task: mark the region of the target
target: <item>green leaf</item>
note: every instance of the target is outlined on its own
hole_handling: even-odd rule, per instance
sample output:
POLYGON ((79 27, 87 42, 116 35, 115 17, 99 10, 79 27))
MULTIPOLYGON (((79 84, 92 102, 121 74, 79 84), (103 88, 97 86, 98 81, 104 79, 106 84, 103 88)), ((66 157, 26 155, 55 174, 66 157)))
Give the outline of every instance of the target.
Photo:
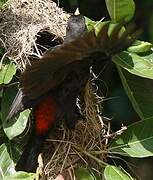
MULTIPOLYGON (((102 20, 98 21, 94 21, 86 17, 85 16, 85 21, 88 31, 94 30, 95 31, 95 35, 98 36, 99 34, 99 33, 103 27, 107 24, 108 24, 109 28, 108 27, 108 31, 107 33, 109 37, 113 34, 114 29, 118 26, 119 26, 119 23, 113 23, 109 21, 100 21, 102 20)), ((123 34, 124 31, 125 33, 125 29, 126 28, 122 27, 119 33, 119 36, 123 34)))
POLYGON ((6 89, 5 88, 5 92, 4 90, 3 93, 1 105, 1 114, 2 112, 1 117, 3 123, 6 118, 10 109, 10 107, 15 97, 18 90, 17 85, 12 85, 14 86, 11 86, 6 89))
POLYGON ((0 123, 0 138, 3 138, 4 139, 6 135, 5 134, 2 128, 2 125, 0 123))
POLYGON ((17 163, 23 151, 23 144, 22 146, 21 141, 18 140, 18 142, 14 141, 10 141, 7 139, 5 144, 7 148, 8 154, 9 152, 10 158, 14 161, 12 162, 17 163))
POLYGON ((88 31, 89 31, 93 30, 95 25, 96 25, 96 21, 94 21, 87 17, 85 17, 85 23, 88 31))
POLYGON ((133 106, 133 107, 140 117, 141 119, 152 118, 153 116, 153 107, 152 109, 153 101, 153 95, 152 80, 136 76, 121 68, 122 67, 117 66, 118 71, 123 85, 126 92, 133 106))
POLYGON ((147 79, 136 76, 131 74, 117 66, 118 68, 121 79, 126 92, 133 105, 134 108, 138 114, 142 119, 149 119, 147 120, 138 122, 128 127, 127 131, 124 133, 116 140, 112 142, 110 149, 113 153, 117 153, 122 155, 136 157, 142 157, 153 156, 153 133, 152 129, 153 119, 153 108, 152 110, 153 99, 152 80, 147 79))
POLYGON ((28 109, 26 110, 25 110, 22 112, 20 114, 15 123, 13 124, 9 121, 5 121, 4 125, 3 123, 4 131, 5 132, 7 136, 10 140, 19 135, 25 130, 27 123, 30 112, 30 110, 28 109))
POLYGON ((33 173, 28 173, 20 171, 17 172, 11 175, 4 178, 4 180, 34 180, 36 177, 37 176, 33 173))
POLYGON ((5 144, 2 144, 0 147, 0 179, 5 180, 34 180, 35 176, 36 175, 32 173, 20 172, 16 172, 15 169, 15 165, 12 159, 14 155, 14 152, 16 152, 11 150, 16 147, 13 145, 15 144, 10 144, 10 142, 9 142, 5 144))
POLYGON ((2 144, 0 147, 0 179, 4 179, 4 177, 11 174, 15 172, 15 166, 11 158, 10 157, 9 152, 8 154, 7 147, 4 145, 6 144, 2 144))
POLYGON ((11 81, 13 77, 16 73, 16 68, 15 64, 7 60, 3 65, 2 63, 2 69, 0 69, 0 84, 7 84, 11 81))
POLYGON ((96 177, 93 172, 88 170, 88 169, 81 167, 79 169, 78 167, 75 171, 75 173, 77 180, 97 180, 100 179, 96 177))
MULTIPOLYGON (((99 33, 103 27, 105 25, 109 23, 110 23, 109 27, 110 25, 111 27, 108 28, 110 29, 110 28, 113 29, 112 26, 115 26, 114 27, 118 25, 119 24, 112 24, 111 25, 110 21, 101 21, 103 20, 98 21, 94 21, 86 17, 85 18, 85 23, 88 31, 90 31, 94 30, 97 37, 99 33)), ((110 34, 108 31, 109 36, 111 33, 111 29, 110 32, 110 34)))
POLYGON ((125 156, 142 158, 144 157, 153 156, 153 129, 152 131, 153 123, 153 118, 152 118, 150 119, 149 119, 141 121, 134 123, 128 127, 126 131, 118 138, 111 143, 109 148, 109 152, 110 151, 115 154, 119 154, 125 156))
MULTIPOLYGON (((125 51, 123 52, 122 52, 114 56, 113 56, 112 60, 118 65, 122 67, 131 73, 139 76, 151 79, 153 79, 153 63, 151 57, 149 60, 147 57, 138 55, 134 53, 130 53, 125 51)), ((152 52, 150 55, 151 56, 152 52)))
POLYGON ((130 21, 134 15, 135 9, 135 4, 133 0, 104 0, 106 1, 106 5, 110 16, 111 18, 114 22, 118 22, 124 19, 126 21, 130 21))
POLYGON ((22 133, 26 127, 26 126, 30 112, 30 110, 26 110, 20 113, 19 116, 13 119, 7 120, 6 118, 9 112, 10 108, 11 105, 15 97, 17 91, 17 87, 15 86, 9 86, 11 87, 7 88, 3 95, 1 107, 2 115, 1 114, 2 123, 4 131, 5 132, 7 136, 10 140, 22 133))
POLYGON ((107 166, 106 167, 104 171, 104 176, 106 180, 133 180, 133 179, 126 171, 121 168, 114 166, 109 165, 107 166))
POLYGON ((137 40, 137 41, 134 42, 133 45, 128 48, 128 51, 134 53, 142 53, 146 52, 151 51, 151 49, 153 46, 151 43, 137 40))

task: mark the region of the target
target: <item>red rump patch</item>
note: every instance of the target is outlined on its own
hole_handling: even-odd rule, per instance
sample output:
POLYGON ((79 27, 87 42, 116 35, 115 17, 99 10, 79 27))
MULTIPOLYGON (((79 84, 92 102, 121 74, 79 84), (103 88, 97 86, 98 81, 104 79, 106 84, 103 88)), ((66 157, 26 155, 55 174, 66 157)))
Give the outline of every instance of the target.
POLYGON ((51 96, 47 96, 36 108, 35 113, 36 126, 36 130, 38 135, 42 135, 42 134, 46 133, 53 124, 55 120, 56 116, 55 118, 56 110, 56 105, 53 98, 51 96))

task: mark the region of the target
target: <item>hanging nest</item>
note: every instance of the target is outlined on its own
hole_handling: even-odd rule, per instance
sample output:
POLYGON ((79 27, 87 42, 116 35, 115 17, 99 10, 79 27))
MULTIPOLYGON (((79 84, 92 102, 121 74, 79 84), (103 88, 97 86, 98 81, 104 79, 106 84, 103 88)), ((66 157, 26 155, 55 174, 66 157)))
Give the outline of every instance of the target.
POLYGON ((46 145, 44 150, 43 163, 40 163, 40 167, 43 167, 41 171, 42 179, 45 177, 47 179, 54 179, 58 174, 62 174, 66 180, 75 179, 75 175, 74 172, 75 168, 80 167, 87 167, 92 169, 102 177, 101 166, 107 155, 107 142, 104 136, 106 132, 105 130, 106 128, 99 113, 99 109, 101 105, 103 98, 98 97, 95 89, 94 89, 91 81, 89 81, 85 87, 84 98, 85 102, 84 115, 85 119, 81 119, 77 124, 74 130, 68 130, 63 126, 53 132, 47 140, 46 145), (102 152, 97 155, 94 154, 97 152, 102 152), (51 152, 51 150, 54 146, 54 151, 51 152))
MULTIPOLYGON (((29 62, 28 57, 29 55, 33 54, 33 47, 37 48, 35 42, 37 38, 37 34, 44 29, 46 29, 57 36, 64 37, 66 33, 66 28, 67 22, 69 15, 56 5, 53 1, 43 0, 9 0, 8 3, 7 8, 0 12, 0 47, 4 47, 6 51, 7 56, 8 56, 17 64, 20 69, 25 68, 25 65, 29 62)), ((40 56, 39 52, 37 55, 40 56)))

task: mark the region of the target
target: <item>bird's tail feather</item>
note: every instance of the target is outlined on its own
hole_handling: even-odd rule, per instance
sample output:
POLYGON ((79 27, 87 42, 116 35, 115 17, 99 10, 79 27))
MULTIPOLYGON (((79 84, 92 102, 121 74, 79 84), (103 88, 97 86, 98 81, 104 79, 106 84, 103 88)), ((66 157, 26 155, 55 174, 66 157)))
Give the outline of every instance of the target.
POLYGON ((19 90, 14 100, 13 101, 12 105, 11 105, 9 113, 7 117, 7 119, 9 119, 13 118, 16 114, 24 109, 23 100, 23 92, 20 90, 19 90))
POLYGON ((18 171, 35 172, 38 166, 38 157, 42 150, 43 143, 45 139, 44 137, 39 137, 31 136, 28 141, 27 145, 26 145, 24 150, 19 160, 16 165, 15 169, 18 171))

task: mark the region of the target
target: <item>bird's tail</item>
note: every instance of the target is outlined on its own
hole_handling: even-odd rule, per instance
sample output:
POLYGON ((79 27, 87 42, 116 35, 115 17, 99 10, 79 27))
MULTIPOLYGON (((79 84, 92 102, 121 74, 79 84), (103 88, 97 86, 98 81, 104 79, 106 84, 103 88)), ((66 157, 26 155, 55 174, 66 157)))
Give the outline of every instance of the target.
POLYGON ((9 115, 8 113, 7 119, 11 119, 12 118, 19 112, 23 110, 24 106, 22 102, 23 100, 23 94, 21 90, 20 89, 16 95, 15 99, 14 99, 12 104, 10 108, 9 115))
POLYGON ((16 165, 15 169, 18 171, 35 172, 38 166, 38 157, 42 150, 43 143, 45 139, 45 137, 32 136, 32 134, 30 138, 29 136, 29 139, 21 156, 19 160, 16 165))

